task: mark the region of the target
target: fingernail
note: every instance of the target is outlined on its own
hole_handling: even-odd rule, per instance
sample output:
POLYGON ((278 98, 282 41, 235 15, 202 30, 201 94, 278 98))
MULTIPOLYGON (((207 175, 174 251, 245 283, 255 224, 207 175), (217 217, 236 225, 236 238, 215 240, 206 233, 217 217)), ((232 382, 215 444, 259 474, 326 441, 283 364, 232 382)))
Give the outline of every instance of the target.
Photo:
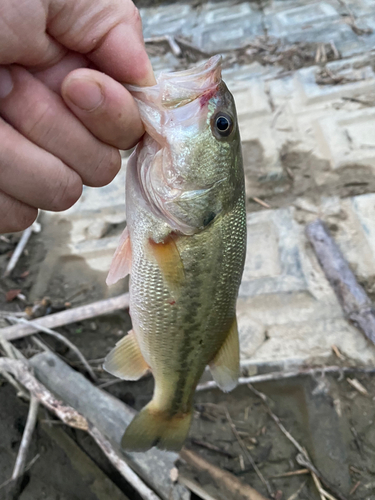
POLYGON ((103 95, 100 86, 95 82, 91 80, 85 79, 77 79, 72 80, 67 86, 65 92, 66 95, 73 104, 82 109, 86 111, 91 111, 98 107, 103 100, 103 95))
POLYGON ((0 67, 0 99, 6 98, 9 95, 13 88, 13 83, 12 78, 10 72, 7 68, 3 67, 0 67))

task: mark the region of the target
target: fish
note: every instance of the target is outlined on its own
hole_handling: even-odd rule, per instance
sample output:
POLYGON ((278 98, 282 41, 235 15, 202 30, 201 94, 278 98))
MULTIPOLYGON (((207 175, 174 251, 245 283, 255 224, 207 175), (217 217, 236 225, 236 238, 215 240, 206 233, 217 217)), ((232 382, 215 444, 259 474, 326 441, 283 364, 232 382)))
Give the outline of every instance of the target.
POLYGON ((105 358, 104 367, 109 373, 125 380, 137 380, 151 370, 155 381, 153 399, 135 416, 122 437, 121 445, 125 451, 143 452, 155 446, 161 449, 176 451, 181 449, 189 431, 193 412, 193 400, 195 389, 207 365, 218 386, 224 391, 230 391, 236 386, 239 374, 239 341, 236 316, 236 301, 243 271, 246 251, 246 222, 244 176, 239 129, 234 100, 221 77, 221 57, 216 55, 206 62, 188 70, 160 74, 154 87, 128 87, 138 105, 145 130, 145 134, 128 160, 126 176, 126 226, 113 259, 107 279, 108 286, 129 275, 130 310, 132 329, 105 358))

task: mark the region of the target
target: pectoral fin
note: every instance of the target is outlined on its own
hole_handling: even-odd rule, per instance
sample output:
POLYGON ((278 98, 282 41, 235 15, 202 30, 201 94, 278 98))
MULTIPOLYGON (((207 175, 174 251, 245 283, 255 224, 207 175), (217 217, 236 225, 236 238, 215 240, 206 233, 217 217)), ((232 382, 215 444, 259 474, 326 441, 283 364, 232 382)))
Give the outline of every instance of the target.
POLYGON ((209 366, 212 376, 219 387, 225 392, 231 391, 237 384, 240 371, 239 366, 239 342, 236 317, 235 318, 224 342, 219 351, 209 366))
POLYGON ((126 336, 117 343, 114 349, 107 355, 103 366, 106 371, 119 378, 126 380, 137 380, 143 376, 148 370, 149 366, 144 359, 134 333, 132 329, 126 336))
POLYGON ((130 238, 128 228, 126 227, 123 232, 121 236, 119 244, 115 252, 110 268, 106 281, 108 286, 112 285, 129 274, 131 270, 132 257, 131 246, 130 238))
POLYGON ((179 288, 183 283, 185 279, 185 272, 183 264, 175 239, 175 235, 171 234, 162 242, 157 243, 150 239, 149 244, 151 254, 157 263, 162 273, 165 283, 174 291, 178 291, 179 288))

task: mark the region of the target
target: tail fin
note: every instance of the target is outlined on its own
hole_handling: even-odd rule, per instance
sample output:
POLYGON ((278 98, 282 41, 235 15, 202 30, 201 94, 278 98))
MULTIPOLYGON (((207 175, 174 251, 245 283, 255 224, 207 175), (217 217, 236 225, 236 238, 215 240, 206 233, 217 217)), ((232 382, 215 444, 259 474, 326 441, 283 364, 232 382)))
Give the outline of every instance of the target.
POLYGON ((125 451, 132 451, 143 452, 155 446, 161 449, 172 451, 179 451, 182 447, 189 431, 192 416, 192 412, 186 413, 182 413, 171 416, 165 411, 161 411, 157 409, 152 400, 133 420, 127 428, 122 438, 121 445, 125 451))

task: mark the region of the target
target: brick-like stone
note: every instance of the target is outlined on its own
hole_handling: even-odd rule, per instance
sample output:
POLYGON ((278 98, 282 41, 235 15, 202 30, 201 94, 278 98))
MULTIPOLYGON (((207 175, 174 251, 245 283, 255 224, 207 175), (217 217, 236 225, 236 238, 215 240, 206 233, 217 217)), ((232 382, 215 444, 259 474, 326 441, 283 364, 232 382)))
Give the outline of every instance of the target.
MULTIPOLYGON (((246 265, 238 303, 240 336, 244 344, 243 358, 248 366, 269 362, 281 362, 285 365, 319 361, 331 355, 332 345, 336 345, 348 357, 364 363, 373 363, 375 359, 375 346, 371 345, 361 332, 345 319, 341 308, 319 265, 313 252, 308 245, 304 232, 304 224, 296 223, 296 210, 287 209, 248 214, 248 248, 246 265), (246 352, 251 353, 251 358, 246 359, 246 352)), ((299 202, 300 210, 306 210, 309 215, 305 222, 316 217, 315 210, 330 225, 334 224, 337 228, 333 235, 344 255, 361 281, 375 276, 375 195, 371 194, 345 200, 334 198, 324 200, 315 208, 299 202)))
POLYGON ((336 9, 326 2, 318 2, 308 5, 300 6, 285 10, 275 14, 272 14, 267 18, 270 25, 270 33, 274 35, 280 34, 283 36, 285 33, 290 32, 304 30, 322 22, 327 23, 331 23, 339 19, 339 14, 336 9))
POLYGON ((322 118, 316 122, 316 131, 319 141, 322 154, 329 159, 333 169, 349 167, 353 165, 359 165, 375 167, 375 136, 373 130, 373 125, 375 117, 375 109, 369 109, 335 116, 322 118))
POLYGON ((143 26, 143 32, 145 37, 160 36, 169 34, 171 35, 184 34, 188 35, 197 23, 197 15, 190 5, 186 4, 181 4, 177 9, 175 5, 162 6, 151 8, 145 8, 140 10, 143 26))

